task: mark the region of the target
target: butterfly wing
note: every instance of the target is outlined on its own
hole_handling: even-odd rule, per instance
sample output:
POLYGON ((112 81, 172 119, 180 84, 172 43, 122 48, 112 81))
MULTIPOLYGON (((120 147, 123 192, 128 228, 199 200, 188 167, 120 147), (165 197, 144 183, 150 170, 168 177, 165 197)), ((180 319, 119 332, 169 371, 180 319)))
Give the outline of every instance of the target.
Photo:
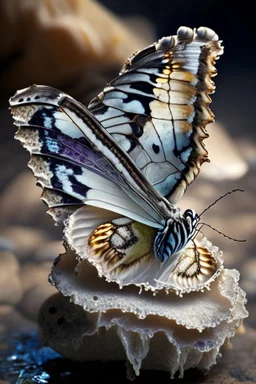
POLYGON ((115 281, 122 285, 133 284, 149 286, 156 289, 176 287, 180 291, 196 290, 207 283, 208 277, 194 275, 200 271, 211 277, 219 269, 211 268, 212 254, 185 248, 183 255, 177 254, 162 263, 154 254, 154 240, 159 229, 170 218, 181 218, 179 211, 161 195, 168 196, 172 202, 178 200, 187 186, 196 175, 207 154, 201 142, 205 135, 204 126, 211 116, 207 107, 209 103, 208 94, 213 88, 210 78, 212 61, 222 51, 216 35, 207 29, 199 29, 195 33, 185 27, 178 31, 178 37, 165 38, 134 56, 125 65, 120 75, 101 96, 90 104, 91 111, 69 96, 51 87, 35 86, 20 91, 9 101, 15 122, 19 127, 17 137, 31 154, 30 166, 43 190, 43 197, 55 219, 65 225, 65 238, 67 245, 74 249, 81 259, 89 260, 110 281, 115 281), (206 270, 210 264, 210 272, 206 270))
POLYGON ((146 177, 159 192, 174 204, 181 198, 187 187, 199 173, 201 164, 207 160, 207 153, 203 141, 208 135, 205 128, 206 124, 213 121, 213 115, 208 106, 211 101, 209 94, 214 92, 214 84, 210 78, 216 73, 214 66, 215 61, 223 51, 217 36, 212 30, 202 27, 194 31, 186 27, 181 27, 178 31, 176 36, 164 37, 156 43, 135 54, 129 58, 117 78, 112 81, 89 105, 90 110, 112 136, 126 151, 146 177))
MULTIPOLYGON (((19 127, 16 137, 31 154, 31 159, 29 164, 43 189, 43 198, 50 208, 50 212, 56 217, 55 211, 61 213, 61 207, 68 213, 71 206, 71 212, 82 204, 91 205, 123 215, 145 223, 154 227, 159 227, 162 220, 162 211, 163 199, 156 192, 136 167, 125 152, 118 146, 114 140, 101 126, 87 109, 81 104, 69 96, 53 88, 44 86, 34 86, 20 91, 9 101, 15 122, 19 127)), ((64 218, 60 216, 59 221, 64 218)))
POLYGON ((79 257, 79 262, 83 263, 86 259, 97 268, 100 276, 104 275, 107 280, 116 282, 121 286, 133 284, 153 291, 163 289, 176 291, 181 294, 187 292, 201 290, 208 286, 218 275, 222 267, 222 262, 217 248, 213 249, 210 243, 204 238, 199 238, 189 244, 180 252, 175 254, 162 263, 153 253, 154 239, 158 230, 125 217, 116 218, 103 222, 99 226, 88 229, 88 207, 81 207, 70 218, 65 229, 65 238, 68 244, 72 245, 79 257))

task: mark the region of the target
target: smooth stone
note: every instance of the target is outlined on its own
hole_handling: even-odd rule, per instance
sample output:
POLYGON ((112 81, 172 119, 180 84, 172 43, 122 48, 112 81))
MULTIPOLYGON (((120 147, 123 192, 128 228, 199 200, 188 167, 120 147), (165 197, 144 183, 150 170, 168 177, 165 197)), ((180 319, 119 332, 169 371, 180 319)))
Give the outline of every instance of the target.
MULTIPOLYGON (((0 225, 4 228, 11 226, 23 226, 23 225, 34 228, 35 227, 44 231, 48 231, 49 235, 52 239, 57 239, 61 238, 62 231, 61 231, 60 227, 55 226, 51 217, 46 213, 47 208, 41 200, 42 188, 36 186, 36 181, 31 171, 26 170, 15 177, 11 183, 9 183, 3 192, 0 197, 0 210, 1 214, 0 219, 0 225)), ((24 169, 26 169, 26 162, 24 162, 24 169)))
MULTIPOLYGON (((145 33, 136 33, 138 30, 129 29, 119 17, 115 15, 98 2, 80 0, 44 1, 39 3, 35 1, 25 2, 21 1, 15 2, 8 0, 1 8, 1 17, 2 35, 5 37, 0 50, 2 60, 12 58, 11 65, 7 66, 1 81, 1 94, 10 94, 19 89, 34 83, 41 84, 50 84, 61 89, 66 86, 72 87, 77 83, 83 87, 83 95, 87 95, 90 90, 94 90, 100 73, 114 67, 117 74, 123 63, 131 53, 143 48, 152 42, 145 33), (20 56, 15 57, 16 47, 19 47, 20 56), (29 22, 28 17, 27 4, 29 4, 29 22)), ((101 83, 101 88, 105 85, 107 78, 101 83)), ((71 93, 75 98, 78 94, 71 93)))
POLYGON ((0 199, 0 205, 1 217, 0 221, 4 225, 15 223, 26 223, 31 216, 39 215, 38 213, 42 204, 40 198, 42 191, 36 184, 34 177, 30 171, 26 170, 20 174, 9 184, 3 192, 0 199))
POLYGON ((246 260, 243 264, 241 268, 241 274, 245 279, 254 282, 256 285, 256 260, 255 258, 251 258, 251 259, 246 260))
POLYGON ((23 285, 24 291, 26 291, 32 287, 34 286, 43 285, 51 285, 48 281, 48 276, 50 273, 52 265, 52 262, 34 263, 30 263, 30 262, 21 266, 20 276, 22 285, 23 285))
POLYGON ((40 262, 47 261, 54 261, 55 258, 59 256, 59 254, 64 253, 65 251, 61 241, 51 241, 47 243, 44 246, 39 248, 35 253, 33 260, 40 262))
MULTIPOLYGON (((228 343, 220 349, 220 353, 222 356, 206 375, 196 369, 190 369, 184 373, 184 379, 174 379, 173 382, 188 384, 194 383, 201 384, 238 384, 242 382, 248 384, 255 384, 256 380, 255 351, 256 353, 256 331, 247 326, 242 325, 238 328, 236 336, 232 339, 232 344, 228 343)), ((39 321, 41 339, 42 345, 53 345, 56 340, 61 340, 62 346, 66 344, 70 343, 70 350, 76 349, 80 349, 80 345, 73 342, 80 333, 82 329, 90 329, 93 323, 93 318, 94 314, 89 314, 80 307, 70 310, 74 304, 70 303, 69 298, 64 297, 59 293, 50 297, 41 307, 39 321)), ((112 351, 116 341, 114 335, 110 335, 111 339, 110 344, 104 346, 104 340, 106 340, 106 333, 104 336, 97 339, 98 351, 89 338, 87 348, 95 349, 99 356, 102 355, 102 349, 106 348, 112 351)), ((171 383, 169 374, 158 371, 142 371, 138 380, 144 383, 146 377, 150 377, 161 378, 160 382, 165 383, 171 383)), ((125 360, 122 354, 119 352, 117 360, 125 360)), ((86 362, 84 365, 88 371, 90 362, 86 362)), ((125 373, 125 365, 123 365, 123 376, 125 373)), ((99 360, 97 357, 95 352, 95 360, 99 360)))
POLYGON ((16 255, 19 260, 27 259, 33 256, 38 249, 43 248, 48 241, 48 239, 44 232, 38 229, 32 227, 18 226, 10 226, 3 231, 3 234, 6 240, 12 242, 13 247, 16 255))
POLYGON ((37 328, 37 324, 34 322, 28 319, 20 313, 20 311, 10 305, 0 305, 0 335, 2 334, 6 335, 9 332, 28 332, 35 331, 37 328))
POLYGON ((14 250, 14 245, 12 241, 10 240, 9 240, 3 236, 0 236, 0 251, 9 251, 13 252, 14 250))
POLYGON ((242 137, 242 136, 237 139, 237 145, 239 145, 240 153, 243 153, 244 158, 246 159, 251 167, 251 168, 255 168, 256 164, 256 143, 248 137, 242 137))
POLYGON ((206 141, 206 147, 211 161, 202 167, 200 175, 205 178, 218 181, 221 180, 235 180, 240 178, 246 174, 248 170, 248 166, 247 162, 239 150, 238 144, 234 141, 232 136, 224 126, 218 122, 215 122, 207 125, 207 131, 209 132, 209 136, 206 141))
POLYGON ((0 251, 0 304, 15 304, 19 302, 23 293, 23 289, 19 275, 19 264, 14 254, 8 251, 0 251))
MULTIPOLYGON (((206 384, 237 384, 241 383, 248 384, 255 384, 256 380, 256 367, 255 363, 256 343, 256 331, 246 326, 244 334, 238 335, 232 339, 232 348, 229 350, 221 350, 222 357, 212 369, 209 374, 197 382, 199 384, 203 383, 206 384)), ((185 380, 185 384, 190 382, 185 380)))
POLYGON ((256 296, 256 261, 254 258, 250 258, 245 261, 241 266, 241 285, 246 291, 250 296, 256 296))
POLYGON ((37 322, 39 310, 43 302, 50 296, 55 293, 56 293, 56 288, 52 286, 48 281, 47 284, 40 284, 32 286, 26 291, 21 300, 18 306, 21 312, 29 319, 37 322))
POLYGON ((33 321, 37 321, 39 309, 43 301, 45 301, 51 294, 56 293, 56 289, 51 285, 48 280, 48 276, 51 270, 52 262, 42 262, 40 263, 28 263, 24 264, 21 268, 20 276, 24 291, 23 297, 18 305, 18 307, 23 314, 33 321))

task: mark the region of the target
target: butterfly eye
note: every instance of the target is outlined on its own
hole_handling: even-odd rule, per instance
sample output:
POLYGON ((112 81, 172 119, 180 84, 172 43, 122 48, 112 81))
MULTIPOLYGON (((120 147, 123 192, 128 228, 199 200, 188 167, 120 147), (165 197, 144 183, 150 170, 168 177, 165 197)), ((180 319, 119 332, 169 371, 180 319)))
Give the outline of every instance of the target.
POLYGON ((200 220, 199 215, 192 210, 190 209, 189 209, 184 212, 184 217, 186 221, 190 226, 195 227, 196 225, 199 221, 200 220))

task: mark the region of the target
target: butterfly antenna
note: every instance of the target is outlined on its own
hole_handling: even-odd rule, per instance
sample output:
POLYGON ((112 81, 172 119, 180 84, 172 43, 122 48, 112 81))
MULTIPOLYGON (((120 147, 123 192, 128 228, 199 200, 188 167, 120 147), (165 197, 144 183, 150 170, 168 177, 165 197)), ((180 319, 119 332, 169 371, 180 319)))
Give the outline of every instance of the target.
POLYGON ((199 214, 199 218, 200 217, 208 210, 213 206, 219 201, 228 195, 230 195, 235 192, 244 192, 244 190, 240 189, 233 189, 233 190, 228 192, 221 196, 211 204, 199 214))
POLYGON ((201 228, 204 226, 206 226, 210 228, 218 233, 222 235, 226 238, 227 238, 236 242, 245 242, 247 241, 243 239, 241 240, 242 239, 237 239, 229 236, 218 230, 210 225, 209 224, 200 222, 200 224, 202 224, 199 230, 197 231, 200 232, 201 232, 201 228))

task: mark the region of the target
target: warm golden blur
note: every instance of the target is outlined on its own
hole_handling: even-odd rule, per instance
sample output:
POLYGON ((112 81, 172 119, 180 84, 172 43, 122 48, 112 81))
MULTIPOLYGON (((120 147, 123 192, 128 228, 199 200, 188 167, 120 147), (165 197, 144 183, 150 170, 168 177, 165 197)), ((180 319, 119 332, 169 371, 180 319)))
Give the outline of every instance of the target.
POLYGON ((1 60, 10 59, 1 82, 3 92, 13 93, 18 89, 34 83, 68 88, 71 90, 76 86, 80 87, 83 95, 101 85, 100 80, 103 72, 110 71, 118 72, 124 61, 131 53, 146 46, 150 42, 148 37, 140 34, 140 38, 134 34, 124 22, 100 4, 91 0, 42 0, 38 1, 30 0, 3 0, 0 5, 0 24, 5 37, 0 48, 1 60))

